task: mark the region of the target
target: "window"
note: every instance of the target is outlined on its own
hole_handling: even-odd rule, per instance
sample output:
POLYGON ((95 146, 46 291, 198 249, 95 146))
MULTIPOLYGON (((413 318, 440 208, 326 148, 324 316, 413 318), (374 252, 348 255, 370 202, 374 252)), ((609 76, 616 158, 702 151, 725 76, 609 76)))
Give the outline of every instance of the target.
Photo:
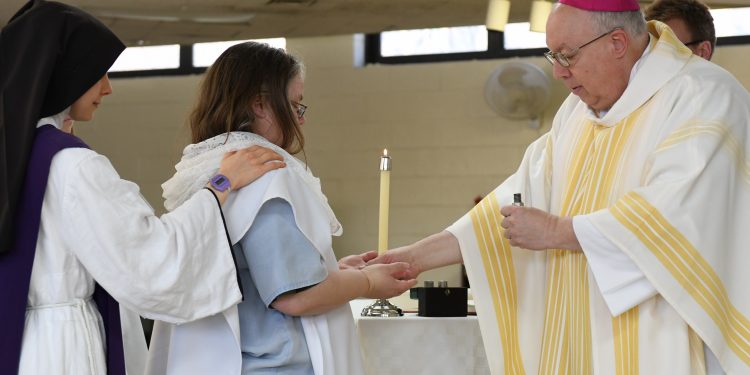
POLYGON ((546 34, 544 33, 529 31, 530 23, 527 22, 523 23, 518 23, 506 24, 505 29, 503 42, 506 50, 516 50, 534 48, 541 48, 546 49, 546 34))
POLYGON ((458 27, 394 31, 385 32, 381 33, 381 54, 385 57, 417 55, 453 53, 487 51, 487 32, 484 26, 469 26, 467 27, 458 27))
POLYGON ((746 36, 750 35, 750 24, 746 21, 750 16, 750 8, 733 8, 731 9, 712 9, 711 13, 714 18, 714 23, 717 37, 727 37, 746 36))
MULTIPOLYGON (((370 34, 365 37, 365 63, 393 64, 503 58, 511 57, 540 56, 547 51, 545 33, 529 32, 529 23, 507 23, 504 32, 489 31, 483 26, 450 27, 430 29, 391 31, 378 34, 370 34)), ((750 43, 750 24, 746 20, 750 18, 750 8, 711 9, 719 45, 744 44, 750 43)))
MULTIPOLYGON (((238 40, 239 41, 208 42, 210 43, 197 43, 193 45, 192 62, 192 66, 197 67, 208 67, 228 48, 236 44, 246 42, 251 40, 238 40)), ((262 39, 252 40, 256 42, 268 44, 273 47, 284 49, 286 48, 286 38, 271 38, 269 39, 262 39)))
POLYGON ((110 72, 133 71, 144 70, 167 69, 174 69, 180 66, 180 45, 161 45, 159 46, 134 47, 126 48, 118 58, 110 69, 110 72))
MULTIPOLYGON (((200 74, 217 59, 222 52, 231 46, 246 41, 245 40, 205 43, 197 43, 193 45, 167 45, 136 47, 127 47, 110 69, 109 74, 112 78, 200 74)), ((286 48, 286 38, 273 38, 271 39, 258 39, 253 41, 265 43, 277 48, 286 48)))
POLYGON ((451 27, 431 29, 392 31, 379 34, 371 34, 366 37, 365 57, 366 63, 382 63, 387 64, 485 59, 518 56, 541 56, 546 50, 545 33, 530 32, 528 23, 506 24, 505 32, 488 31, 484 25, 477 26, 451 27))

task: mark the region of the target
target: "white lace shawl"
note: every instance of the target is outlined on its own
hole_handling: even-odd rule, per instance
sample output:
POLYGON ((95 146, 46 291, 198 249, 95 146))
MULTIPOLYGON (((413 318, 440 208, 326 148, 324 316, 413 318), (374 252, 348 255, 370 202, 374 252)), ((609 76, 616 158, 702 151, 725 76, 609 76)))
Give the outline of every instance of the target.
POLYGON ((205 187, 210 178, 217 173, 221 160, 226 152, 237 150, 255 145, 262 146, 271 149, 281 155, 286 163, 286 167, 300 176, 305 185, 318 196, 327 210, 332 234, 341 234, 341 226, 330 207, 326 198, 321 189, 320 180, 313 175, 307 166, 287 152, 259 135, 248 132, 231 132, 219 135, 199 143, 188 145, 183 151, 182 159, 175 167, 176 173, 168 180, 162 184, 164 203, 166 209, 171 211, 180 205, 201 188, 205 187))

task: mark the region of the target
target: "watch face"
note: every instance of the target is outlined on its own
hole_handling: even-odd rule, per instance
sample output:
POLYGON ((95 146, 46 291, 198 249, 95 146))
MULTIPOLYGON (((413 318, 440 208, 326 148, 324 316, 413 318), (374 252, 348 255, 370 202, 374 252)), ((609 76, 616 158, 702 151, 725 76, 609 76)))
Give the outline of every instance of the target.
POLYGON ((229 180, 224 175, 218 174, 217 173, 210 181, 211 185, 217 190, 221 192, 223 192, 227 190, 230 186, 229 180))

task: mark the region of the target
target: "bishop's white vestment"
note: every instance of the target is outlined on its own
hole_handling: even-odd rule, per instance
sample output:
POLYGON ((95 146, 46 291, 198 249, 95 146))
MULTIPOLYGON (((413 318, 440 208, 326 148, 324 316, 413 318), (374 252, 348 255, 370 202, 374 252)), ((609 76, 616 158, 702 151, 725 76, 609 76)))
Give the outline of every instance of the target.
POLYGON ((706 370, 703 347, 707 345, 727 374, 750 374, 750 251, 750 173, 749 152, 750 95, 727 71, 690 53, 664 24, 650 21, 651 49, 622 96, 602 118, 597 117, 578 97, 570 95, 559 110, 550 131, 529 146, 519 169, 466 215, 447 229, 458 238, 472 288, 492 374, 703 374, 706 370), (588 266, 585 252, 562 250, 532 251, 511 247, 502 234, 500 207, 511 203, 514 192, 523 194, 526 205, 562 216, 583 215, 602 236, 630 258, 659 294, 613 317, 588 266))

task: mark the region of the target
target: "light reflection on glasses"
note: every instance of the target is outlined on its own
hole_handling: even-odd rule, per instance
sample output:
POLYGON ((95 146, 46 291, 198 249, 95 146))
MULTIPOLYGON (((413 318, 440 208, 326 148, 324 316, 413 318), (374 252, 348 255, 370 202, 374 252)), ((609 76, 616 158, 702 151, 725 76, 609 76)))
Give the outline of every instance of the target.
POLYGON ((294 101, 290 101, 294 106, 296 112, 299 119, 303 118, 305 113, 308 108, 308 106, 298 102, 294 101))
POLYGON ((600 35, 586 43, 579 46, 566 53, 549 51, 544 53, 544 55, 548 62, 553 65, 557 62, 561 66, 566 68, 571 66, 570 59, 579 52, 579 50, 610 34, 615 31, 623 27, 616 27, 611 30, 605 33, 600 35))

